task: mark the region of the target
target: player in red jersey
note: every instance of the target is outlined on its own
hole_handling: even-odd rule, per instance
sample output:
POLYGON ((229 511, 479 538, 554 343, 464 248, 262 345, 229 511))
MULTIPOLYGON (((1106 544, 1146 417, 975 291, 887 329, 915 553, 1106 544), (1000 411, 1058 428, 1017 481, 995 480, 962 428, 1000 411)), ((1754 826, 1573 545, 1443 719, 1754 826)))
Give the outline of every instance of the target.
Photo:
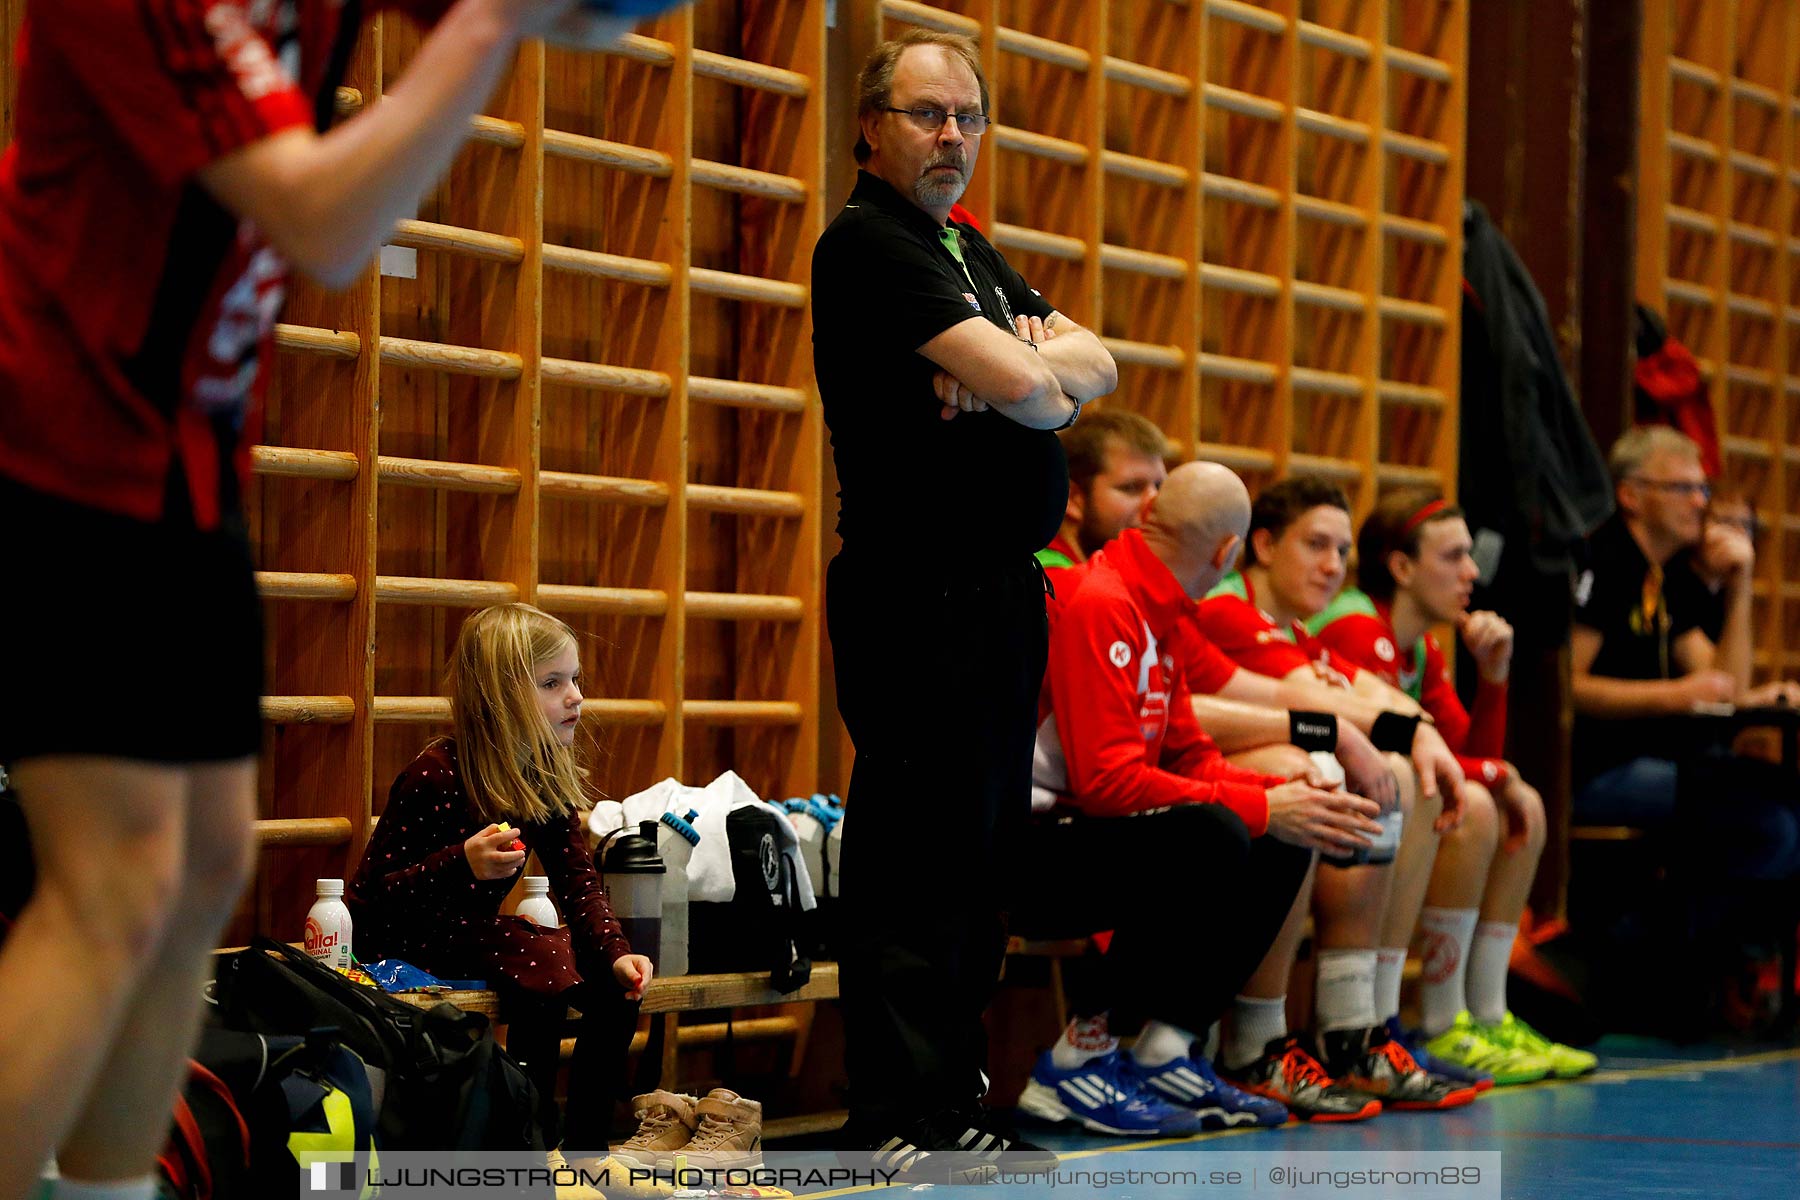
MULTIPOLYGON (((1308 669, 1304 679, 1278 681, 1242 668, 1185 621, 1178 624, 1178 664, 1193 716, 1236 766, 1285 777, 1318 769, 1294 743, 1336 755, 1350 790, 1377 800, 1386 811, 1404 800, 1397 777, 1363 732, 1382 710, 1377 704, 1327 686, 1308 669), (1340 721, 1338 710, 1356 710, 1340 721)), ((1060 611, 1084 585, 1090 556, 1125 532, 1145 524, 1160 501, 1169 447, 1161 432, 1143 416, 1109 408, 1060 435, 1069 464, 1070 498, 1059 537, 1038 555, 1056 590, 1055 608, 1060 611)), ((1300 1063, 1305 1053, 1286 1037, 1285 997, 1314 887, 1310 870, 1300 896, 1256 971, 1236 999, 1224 1054, 1234 1068, 1263 1058, 1267 1044, 1280 1043, 1283 1052, 1267 1063, 1263 1088, 1309 1119, 1344 1119, 1332 1110, 1333 1084, 1300 1063), (1279 1086, 1272 1077, 1277 1070, 1291 1078, 1279 1086)), ((1332 873, 1321 893, 1318 939, 1322 948, 1373 947, 1392 871, 1373 869, 1332 873)))
MULTIPOLYGON (((1036 555, 1059 594, 1079 587, 1079 570, 1093 554, 1124 532, 1144 524, 1166 478, 1170 447, 1162 432, 1146 418, 1123 409, 1107 408, 1090 414, 1060 437, 1069 465, 1070 495, 1058 537, 1036 555)), ((1196 719, 1229 755, 1250 755, 1289 744, 1293 711, 1318 708, 1307 700, 1336 699, 1320 688, 1276 684, 1240 667, 1184 621, 1181 665, 1196 719)), ((1385 764, 1354 722, 1333 723, 1335 743, 1327 747, 1339 756, 1351 790, 1391 807, 1395 800, 1395 784, 1385 764)), ((1282 774, 1284 758, 1238 761, 1259 770, 1282 774)), ((1377 710, 1368 704, 1370 718, 1377 710)))
POLYGON ((1432 1059, 1491 1074, 1498 1084, 1526 1082, 1554 1073, 1565 1078, 1594 1069, 1595 1056, 1546 1040, 1510 1015, 1504 990, 1510 952, 1546 838, 1542 799, 1502 757, 1505 739, 1506 689, 1513 643, 1511 626, 1495 613, 1467 610, 1477 572, 1471 535, 1461 513, 1433 489, 1409 489, 1384 496, 1364 521, 1358 536, 1358 587, 1349 587, 1306 624, 1320 642, 1345 659, 1408 693, 1430 714, 1468 777, 1462 791, 1464 819, 1440 841, 1420 919, 1423 962, 1421 1043, 1432 1059), (1429 629, 1438 624, 1455 624, 1478 669, 1473 713, 1466 709, 1452 684, 1443 651, 1429 629))
MULTIPOLYGON (((1029 862, 1014 909, 1014 927, 1028 936, 1064 937, 1102 927, 1117 928, 1104 973, 1112 1002, 1150 1020, 1111 1090, 1144 1101, 1101 1116, 1082 1093, 1099 1089, 1065 1073, 1099 1071, 1107 1079, 1119 1064, 1098 994, 1075 999, 1076 1018, 1036 1067, 1020 1107, 1041 1116, 1074 1116, 1092 1128, 1135 1134, 1177 1132, 1183 1109, 1199 1111, 1212 1128, 1287 1118, 1287 1109, 1244 1099, 1191 1054, 1191 1042, 1224 1010, 1266 953, 1310 879, 1315 847, 1339 853, 1367 848, 1379 808, 1363 798, 1314 786, 1315 763, 1292 744, 1262 758, 1253 770, 1228 762, 1197 721, 1187 693, 1185 670, 1160 643, 1235 560, 1249 516, 1249 498, 1240 479, 1218 464, 1188 463, 1171 472, 1139 528, 1125 530, 1059 586, 1035 761, 1029 862), (1097 861, 1120 869, 1104 888, 1070 888, 1097 861)), ((1305 1120, 1358 1120, 1381 1111, 1377 1099, 1307 1074, 1258 1088, 1305 1120)), ((1319 740, 1329 743, 1330 717, 1312 713, 1319 740)))
POLYGON ((0 953, 0 1095, 0 1200, 22 1197, 53 1150, 62 1176, 49 1190, 101 1200, 147 1200, 171 1102, 196 1030, 209 955, 251 869, 261 652, 259 608, 240 503, 289 267, 330 287, 348 284, 448 167, 478 110, 529 36, 600 47, 630 28, 627 20, 571 0, 28 0, 20 36, 14 139, 0 159, 0 513, 11 585, 0 594, 0 627, 12 633, 0 697, 0 747, 30 827, 39 879, 0 953), (364 10, 398 9, 433 27, 404 78, 376 105, 330 129, 336 88, 364 10), (157 690, 149 702, 126 711, 108 703, 106 677, 125 671, 157 690))
MULTIPOLYGON (((1387 1018, 1398 1011, 1400 970, 1428 880, 1438 834, 1456 823, 1462 774, 1435 729, 1419 720, 1416 702, 1314 643, 1299 622, 1325 607, 1343 584, 1351 538, 1348 500, 1334 484, 1298 477, 1267 487, 1254 504, 1244 571, 1227 577, 1199 607, 1195 628, 1241 666, 1279 685, 1326 693, 1316 705, 1368 730, 1377 747, 1412 759, 1395 758, 1407 820, 1393 867, 1356 866, 1320 872, 1315 883, 1315 914, 1332 935, 1331 949, 1319 957, 1318 1022, 1326 1068, 1335 1076, 1349 1075, 1370 1047, 1394 1045, 1396 1055, 1410 1057, 1393 1042, 1387 1018)), ((1270 958, 1270 978, 1252 980, 1254 988, 1268 988, 1282 972, 1270 958)), ((1260 1064, 1244 1066, 1227 1058, 1228 1069, 1253 1072, 1260 1064)), ((1227 1052, 1240 1059, 1249 1049, 1241 1043, 1227 1052)))
POLYGON ((1145 417, 1121 408, 1106 408, 1085 415, 1076 425, 1058 436, 1068 461, 1070 488, 1064 519, 1055 540, 1036 555, 1048 572, 1081 564, 1127 528, 1137 528, 1166 478, 1170 448, 1162 432, 1145 417))

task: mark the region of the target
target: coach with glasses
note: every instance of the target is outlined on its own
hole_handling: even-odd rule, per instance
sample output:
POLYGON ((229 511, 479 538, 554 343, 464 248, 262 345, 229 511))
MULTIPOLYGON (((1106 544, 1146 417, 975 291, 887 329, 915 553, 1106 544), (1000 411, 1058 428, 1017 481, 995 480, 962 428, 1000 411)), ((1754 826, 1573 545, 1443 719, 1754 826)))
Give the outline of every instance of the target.
POLYGON ((1800 822, 1793 807, 1794 780, 1772 764, 1704 750, 1706 732, 1691 717, 1713 705, 1754 703, 1761 697, 1750 685, 1751 594, 1754 556, 1751 540, 1735 529, 1715 529, 1711 550, 1723 578, 1724 621, 1715 641, 1702 626, 1708 599, 1682 557, 1702 540, 1709 491, 1696 444, 1670 427, 1635 427, 1620 438, 1609 457, 1619 507, 1616 515, 1590 538, 1590 571, 1579 590, 1571 645, 1573 701, 1577 716, 1573 739, 1576 822, 1674 830, 1698 874, 1717 879, 1783 879, 1800 874, 1800 822))
POLYGON ((858 78, 859 174, 853 194, 815 247, 812 288, 815 366, 839 478, 841 551, 827 570, 827 613, 841 712, 856 748, 845 849, 843 990, 852 1109, 842 1145, 883 1154, 919 1174, 1001 1150, 1028 1151, 984 1115, 984 1012, 1004 954, 1007 881, 1029 803, 1037 700, 1046 656, 1045 586, 1033 554, 1056 534, 1068 498, 1067 468, 1055 431, 1074 423, 1083 402, 1112 391, 1117 368, 1097 337, 1054 310, 973 227, 948 219, 969 181, 992 109, 973 42, 918 29, 877 47, 858 78))

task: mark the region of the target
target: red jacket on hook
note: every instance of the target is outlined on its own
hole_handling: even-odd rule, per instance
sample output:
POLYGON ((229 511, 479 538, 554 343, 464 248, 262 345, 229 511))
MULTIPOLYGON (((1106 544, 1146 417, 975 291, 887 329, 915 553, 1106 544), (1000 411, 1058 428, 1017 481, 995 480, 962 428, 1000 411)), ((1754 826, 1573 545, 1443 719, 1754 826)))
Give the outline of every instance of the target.
POLYGON ((1670 425, 1696 442, 1700 449, 1703 468, 1708 478, 1719 478, 1722 468, 1718 435, 1706 385, 1694 356, 1685 345, 1669 334, 1658 315, 1639 304, 1637 342, 1638 354, 1633 373, 1637 392, 1637 420, 1670 425))

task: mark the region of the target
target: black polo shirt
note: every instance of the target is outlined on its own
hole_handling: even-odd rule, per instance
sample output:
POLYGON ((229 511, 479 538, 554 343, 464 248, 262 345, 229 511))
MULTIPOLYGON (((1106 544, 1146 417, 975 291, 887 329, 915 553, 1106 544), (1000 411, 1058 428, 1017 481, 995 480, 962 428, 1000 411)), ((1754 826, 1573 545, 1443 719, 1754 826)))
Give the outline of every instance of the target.
POLYGON ((1727 615, 1726 595, 1722 587, 1717 589, 1702 579, 1696 566, 1693 550, 1678 556, 1666 569, 1665 592, 1681 594, 1671 603, 1694 614, 1694 623, 1715 645, 1721 640, 1727 615))
MULTIPOLYGON (((1591 583, 1577 601, 1575 624, 1597 631, 1603 640, 1590 670, 1593 675, 1630 680, 1660 680, 1680 677, 1682 671, 1673 654, 1676 641, 1704 620, 1695 582, 1678 555, 1665 569, 1664 585, 1646 602, 1644 585, 1651 566, 1620 514, 1615 514, 1589 540, 1591 583)), ((1574 778, 1577 786, 1612 767, 1645 755, 1676 758, 1691 739, 1691 732, 1679 718, 1602 719, 1577 715, 1573 735, 1574 778)))
POLYGON ((978 314, 1011 333, 1013 315, 1047 316, 1054 311, 973 227, 955 222, 968 274, 941 241, 939 225, 882 179, 861 171, 853 194, 815 247, 812 272, 815 368, 840 483, 839 531, 846 547, 882 552, 893 543, 916 544, 923 533, 935 556, 980 557, 1031 556, 1057 534, 1068 499, 1067 464, 1055 434, 1027 428, 991 410, 944 419, 931 382, 937 367, 917 350, 936 335, 978 314))

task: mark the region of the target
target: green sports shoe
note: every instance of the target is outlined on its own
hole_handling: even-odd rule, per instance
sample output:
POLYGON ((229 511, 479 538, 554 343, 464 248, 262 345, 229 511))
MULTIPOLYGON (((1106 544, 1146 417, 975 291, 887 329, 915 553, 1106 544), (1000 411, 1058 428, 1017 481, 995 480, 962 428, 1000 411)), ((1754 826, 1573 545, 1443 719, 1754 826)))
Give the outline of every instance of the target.
POLYGON ((1500 1043, 1487 1034, 1499 1026, 1485 1026, 1475 1022, 1468 1010, 1458 1013, 1453 1024, 1446 1030, 1424 1042, 1424 1048, 1433 1058, 1491 1075, 1496 1086, 1510 1086, 1542 1080, 1555 1072, 1555 1063, 1546 1056, 1524 1049, 1500 1043))
POLYGON ((1543 1057, 1551 1063, 1555 1077, 1564 1079, 1577 1077, 1596 1070, 1597 1058, 1594 1054, 1552 1041, 1508 1011, 1500 1023, 1476 1026, 1487 1039, 1495 1044, 1543 1057))

